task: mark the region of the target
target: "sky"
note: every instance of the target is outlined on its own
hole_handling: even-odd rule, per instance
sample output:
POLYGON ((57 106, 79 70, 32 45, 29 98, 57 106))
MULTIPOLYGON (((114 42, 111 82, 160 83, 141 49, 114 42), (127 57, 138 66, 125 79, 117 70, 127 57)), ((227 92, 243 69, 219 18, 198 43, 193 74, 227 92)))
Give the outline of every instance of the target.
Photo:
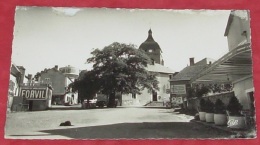
POLYGON ((12 62, 19 66, 23 66, 26 70, 26 74, 35 74, 47 68, 51 68, 57 65, 61 67, 69 65, 73 66, 81 70, 90 69, 92 65, 86 63, 87 58, 91 57, 91 52, 96 48, 101 49, 115 42, 130 44, 135 44, 137 48, 148 38, 148 29, 152 30, 154 39, 160 46, 163 52, 162 55, 164 60, 165 66, 175 71, 180 71, 189 64, 189 58, 194 57, 195 62, 207 57, 216 60, 228 52, 228 48, 227 39, 224 35, 225 30, 230 12, 229 10, 171 10, 159 9, 155 10, 149 9, 124 9, 90 8, 32 7, 17 7, 15 17, 14 36, 12 48, 12 62))

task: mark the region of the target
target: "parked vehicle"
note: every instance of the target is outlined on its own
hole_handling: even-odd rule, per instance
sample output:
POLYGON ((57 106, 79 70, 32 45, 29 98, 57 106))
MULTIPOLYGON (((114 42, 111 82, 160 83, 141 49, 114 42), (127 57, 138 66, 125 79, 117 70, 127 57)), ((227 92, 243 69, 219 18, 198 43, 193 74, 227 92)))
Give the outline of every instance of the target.
MULTIPOLYGON (((93 99, 89 100, 89 102, 86 101, 88 100, 84 100, 84 106, 82 107, 87 108, 93 108, 98 107, 102 108, 108 105, 109 99, 107 96, 108 95, 101 94, 97 94, 93 99)), ((117 107, 117 106, 119 103, 118 99, 116 97, 114 104, 113 103, 113 108, 117 107)))
POLYGON ((101 107, 107 106, 108 101, 108 97, 106 95, 102 94, 97 94, 96 99, 97 99, 96 104, 96 106, 101 107))
POLYGON ((84 100, 84 104, 83 102, 84 105, 83 108, 95 108, 96 106, 97 99, 95 98, 91 100, 90 99, 88 103, 88 100, 84 100))

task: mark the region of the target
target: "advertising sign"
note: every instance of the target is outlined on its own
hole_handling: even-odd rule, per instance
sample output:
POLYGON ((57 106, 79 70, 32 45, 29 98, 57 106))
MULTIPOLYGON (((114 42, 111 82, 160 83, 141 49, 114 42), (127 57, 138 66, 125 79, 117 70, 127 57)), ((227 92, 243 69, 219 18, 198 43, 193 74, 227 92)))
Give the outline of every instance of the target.
POLYGON ((166 89, 166 94, 170 94, 170 89, 166 89))
POLYGON ((171 93, 174 94, 186 94, 186 86, 184 85, 171 85, 171 93))
POLYGON ((183 101, 182 97, 172 97, 172 103, 175 104, 182 104, 183 102, 183 101))
POLYGON ((28 100, 46 100, 47 98, 47 89, 45 88, 21 88, 20 93, 19 97, 20 96, 24 97, 28 100))

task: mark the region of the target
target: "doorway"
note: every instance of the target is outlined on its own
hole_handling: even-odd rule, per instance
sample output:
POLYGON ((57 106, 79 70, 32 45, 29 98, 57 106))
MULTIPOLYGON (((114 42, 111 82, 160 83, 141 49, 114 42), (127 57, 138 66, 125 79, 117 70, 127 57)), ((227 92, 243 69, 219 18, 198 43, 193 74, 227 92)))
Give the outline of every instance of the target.
POLYGON ((152 93, 152 99, 153 97, 152 101, 157 101, 157 93, 158 92, 154 91, 152 93))
POLYGON ((29 111, 32 111, 33 107, 33 101, 31 100, 29 100, 29 111))

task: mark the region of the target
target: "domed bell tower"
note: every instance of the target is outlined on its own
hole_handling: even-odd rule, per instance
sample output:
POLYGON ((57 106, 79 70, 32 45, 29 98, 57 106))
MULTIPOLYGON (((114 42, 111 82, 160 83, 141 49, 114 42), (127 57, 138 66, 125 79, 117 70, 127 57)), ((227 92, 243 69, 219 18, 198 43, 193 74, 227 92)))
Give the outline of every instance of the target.
POLYGON ((151 58, 152 64, 156 64, 155 63, 159 64, 164 65, 164 61, 163 61, 161 53, 162 53, 162 51, 158 43, 154 41, 152 34, 152 30, 150 29, 148 32, 148 38, 139 46, 139 50, 140 49, 146 52, 147 55, 151 58))

